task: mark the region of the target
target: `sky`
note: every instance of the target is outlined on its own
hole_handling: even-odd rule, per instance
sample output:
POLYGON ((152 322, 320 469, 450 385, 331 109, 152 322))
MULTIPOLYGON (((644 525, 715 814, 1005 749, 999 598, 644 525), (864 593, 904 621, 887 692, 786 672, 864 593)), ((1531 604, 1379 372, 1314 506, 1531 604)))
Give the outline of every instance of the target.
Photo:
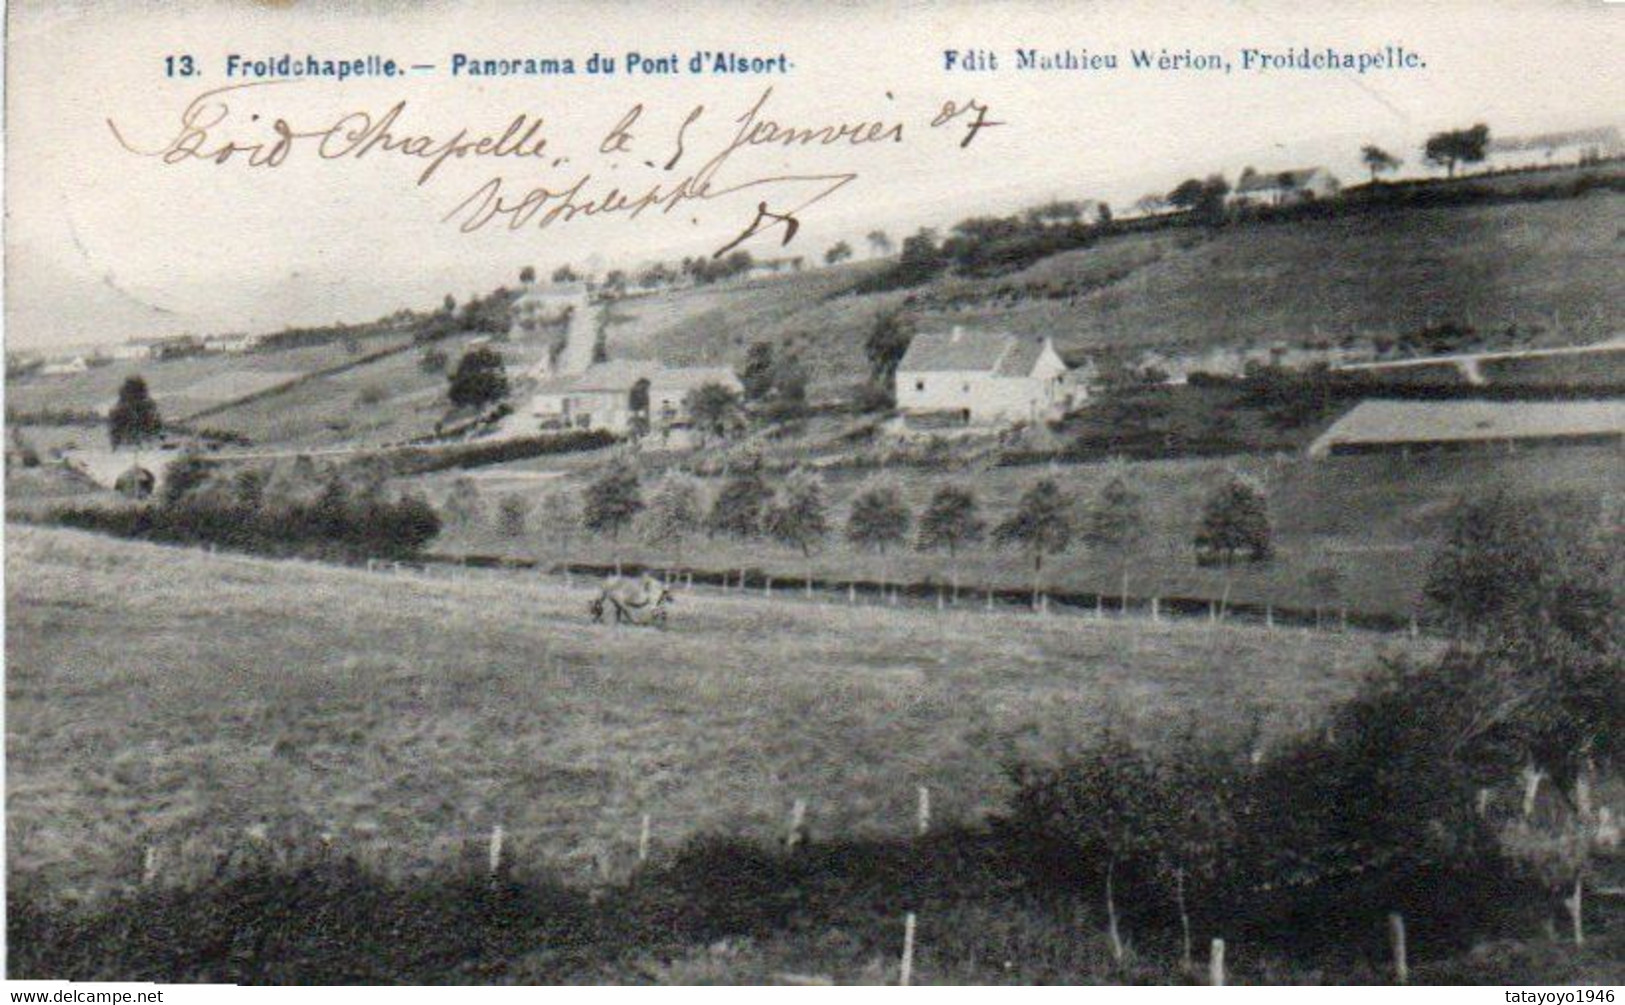
POLYGON ((1121 208, 1194 174, 1325 165, 1349 183, 1363 177, 1358 149, 1372 142, 1405 159, 1404 174, 1423 173, 1419 148, 1428 133, 1485 121, 1497 136, 1619 124, 1625 104, 1625 5, 1596 2, 1246 2, 939 3, 517 3, 240 3, 114 5, 26 0, 8 5, 5 330, 7 348, 41 349, 189 332, 266 331, 289 325, 365 320, 514 282, 521 265, 626 267, 715 251, 741 234, 763 202, 771 212, 795 208, 823 183, 770 179, 810 175, 856 176, 824 199, 795 212, 800 229, 787 247, 773 228, 738 245, 758 256, 803 255, 816 261, 838 239, 855 244, 877 226, 894 235, 1056 198, 1102 198, 1121 208), (327 130, 347 115, 379 117, 401 100, 400 135, 499 134, 519 114, 542 119, 546 157, 449 159, 419 184, 425 160, 381 152, 323 160, 313 140, 296 140, 279 166, 156 157, 178 135, 183 111, 194 100, 225 112, 207 142, 269 142, 279 117, 294 131, 327 130), (504 218, 466 234, 458 226, 494 177, 512 200, 539 186, 554 191, 590 174, 582 195, 673 184, 728 148, 741 116, 762 100, 755 118, 803 128, 838 123, 902 123, 902 142, 803 147, 762 143, 731 152, 714 174, 718 186, 762 182, 732 195, 648 211, 506 228, 504 218), (1353 50, 1403 45, 1427 64, 1404 72, 1141 72, 1128 69, 1129 49, 1211 52, 1236 59, 1245 46, 1272 51, 1303 45, 1353 50), (375 54, 437 69, 399 80, 304 80, 199 96, 226 85, 227 54, 347 57, 375 54), (686 57, 697 49, 787 57, 789 72, 774 76, 629 75, 626 52, 686 57), (447 71, 455 52, 478 58, 573 57, 580 72, 593 51, 617 57, 617 75, 452 79, 447 71), (1118 71, 1016 71, 1011 64, 1016 47, 1118 54, 1118 71), (943 104, 975 101, 994 122, 961 147, 972 112, 931 127, 943 104), (994 51, 999 71, 945 70, 945 49, 994 51), (599 151, 614 124, 641 105, 620 150, 599 151), (201 77, 166 77, 165 56, 191 55, 201 77), (680 134, 684 154, 666 170, 680 134))

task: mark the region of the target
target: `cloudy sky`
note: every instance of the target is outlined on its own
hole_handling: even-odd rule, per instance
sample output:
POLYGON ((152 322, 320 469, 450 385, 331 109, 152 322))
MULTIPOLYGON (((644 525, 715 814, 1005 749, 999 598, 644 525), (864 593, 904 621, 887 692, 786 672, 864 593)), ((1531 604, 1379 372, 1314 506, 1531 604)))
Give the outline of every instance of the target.
POLYGON ((6 337, 9 346, 39 348, 187 331, 268 330, 290 324, 361 320, 510 282, 522 264, 628 265, 714 251, 750 224, 759 200, 783 210, 807 198, 816 182, 772 182, 630 220, 624 214, 463 233, 444 217, 496 177, 513 200, 534 188, 561 189, 590 174, 580 196, 674 185, 727 148, 742 115, 773 87, 757 118, 797 127, 877 121, 903 124, 903 142, 804 149, 765 144, 732 152, 714 174, 714 188, 797 175, 856 175, 850 183, 799 214, 800 232, 782 252, 774 232, 740 245, 757 254, 821 255, 830 244, 881 227, 894 233, 1055 198, 1104 198, 1121 207, 1192 174, 1325 164, 1348 181, 1360 177, 1359 146, 1377 142, 1421 172, 1419 145, 1430 131, 1484 121, 1500 136, 1618 123, 1625 100, 1625 5, 1597 2, 1307 2, 877 3, 409 3, 132 5, 28 1, 8 5, 6 180, 6 337), (498 135, 518 115, 542 118, 547 157, 450 160, 419 184, 425 161, 376 150, 361 159, 317 157, 315 140, 296 140, 278 167, 152 157, 178 136, 183 110, 204 92, 227 85, 227 54, 356 57, 374 54, 437 70, 396 80, 307 81, 233 91, 203 106, 225 111, 206 142, 269 142, 279 117, 295 132, 327 130, 348 114, 378 117, 403 100, 398 136, 498 135), (1422 55, 1427 67, 1406 72, 1148 73, 1129 68, 1130 49, 1212 52, 1235 59, 1244 46, 1273 51, 1298 46, 1357 50, 1396 45, 1422 55), (790 72, 774 77, 628 75, 626 52, 687 57, 697 49, 788 56, 790 72), (451 58, 574 57, 578 72, 593 51, 617 57, 616 76, 481 79, 448 77, 451 58), (1010 66, 1016 47, 1118 54, 1117 71, 1021 72, 1010 66), (963 116, 941 129, 930 124, 944 103, 977 100, 1000 123, 961 148, 963 116), (1000 72, 945 71, 944 49, 994 50, 1000 72), (606 134, 635 104, 643 107, 620 151, 600 153, 606 134), (165 56, 191 54, 201 77, 166 78, 165 56), (675 167, 665 170, 685 118, 700 104, 675 167))

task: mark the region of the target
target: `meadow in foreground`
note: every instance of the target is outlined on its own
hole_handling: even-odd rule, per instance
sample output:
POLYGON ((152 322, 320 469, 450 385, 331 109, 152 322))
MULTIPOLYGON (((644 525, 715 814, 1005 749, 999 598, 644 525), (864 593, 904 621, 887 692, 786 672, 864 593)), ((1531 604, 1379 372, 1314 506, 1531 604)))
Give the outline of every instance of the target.
POLYGON ((572 882, 619 873, 633 858, 644 813, 657 850, 703 832, 775 839, 796 799, 806 799, 814 838, 906 836, 914 828, 917 786, 931 787, 935 823, 977 822, 1007 796, 1001 762, 1058 751, 1108 713, 1142 732, 1174 728, 1194 714, 1209 724, 1260 722, 1266 739, 1304 727, 1324 705, 1347 694, 1384 640, 1377 636, 1003 613, 910 611, 681 593, 668 631, 589 625, 584 583, 568 590, 554 579, 388 577, 335 567, 209 554, 14 525, 8 529, 8 867, 69 899, 89 898, 140 877, 144 848, 157 847, 164 872, 178 882, 248 835, 289 834, 330 842, 392 875, 423 870, 465 854, 501 823, 509 855, 563 866, 572 882))

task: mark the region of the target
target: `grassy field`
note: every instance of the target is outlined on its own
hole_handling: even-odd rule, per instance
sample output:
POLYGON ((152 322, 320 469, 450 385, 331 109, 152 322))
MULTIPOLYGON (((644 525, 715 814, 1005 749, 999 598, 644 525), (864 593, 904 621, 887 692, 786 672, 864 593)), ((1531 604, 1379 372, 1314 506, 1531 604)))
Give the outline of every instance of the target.
MULTIPOLYGON (((990 526, 1004 516, 1027 486, 1042 477, 1054 477, 1082 511, 1094 500, 1101 486, 1119 473, 1144 497, 1148 536, 1130 561, 1129 593, 1139 596, 1196 596, 1306 608, 1321 604, 1403 616, 1414 612, 1428 562, 1457 501, 1499 488, 1521 493, 1568 489, 1589 498, 1617 497, 1625 487, 1617 450, 1573 448, 1504 455, 1470 454, 1424 457, 1346 457, 1315 461, 1285 456, 953 470, 901 469, 894 473, 916 515, 940 484, 972 486, 990 526), (1233 471, 1267 486, 1278 557, 1268 564, 1223 570, 1196 566, 1191 542, 1206 494, 1233 471), (1336 568, 1343 576, 1338 597, 1327 598, 1310 589, 1309 574, 1320 567, 1336 568)), ((884 555, 854 550, 840 537, 850 499, 872 476, 853 472, 832 472, 827 483, 834 532, 828 545, 808 560, 792 549, 757 541, 696 538, 680 549, 647 547, 632 533, 612 542, 587 537, 575 528, 567 537, 542 521, 539 501, 551 492, 580 489, 593 474, 576 466, 561 480, 501 480, 480 481, 486 518, 474 525, 450 525, 431 546, 438 551, 600 563, 617 560, 723 569, 757 568, 790 581, 805 576, 947 582, 951 568, 947 557, 896 549, 884 555), (533 502, 527 533, 517 539, 500 534, 496 517, 499 496, 510 492, 533 502)), ((1091 553, 1078 541, 1073 550, 1048 560, 1045 581, 1054 590, 1115 593, 1120 589, 1119 564, 1114 556, 1091 553)), ((962 583, 1019 589, 1032 583, 1031 567, 1019 554, 983 546, 965 551, 958 564, 962 583)), ((446 471, 421 481, 432 498, 442 498, 458 474, 446 471)))
MULTIPOLYGON (((128 376, 142 376, 166 420, 180 420, 193 412, 260 391, 305 373, 343 364, 354 357, 341 342, 325 345, 238 354, 216 354, 168 360, 118 361, 80 374, 57 376, 33 376, 7 382, 7 407, 24 414, 40 411, 103 411, 117 399, 119 387, 128 376)), ((358 354, 377 352, 401 341, 401 336, 380 336, 360 340, 358 354)))
MULTIPOLYGON (((208 416, 209 426, 240 433, 259 443, 296 447, 391 443, 428 435, 449 413, 447 374, 420 369, 421 350, 403 352, 357 368, 311 380, 285 392, 228 408, 208 416)), ((509 402, 519 409, 528 405, 528 392, 519 375, 538 360, 543 349, 537 344, 497 343, 493 347, 502 354, 515 392, 509 402)), ((465 334, 441 339, 435 346, 447 355, 449 372, 478 336, 465 334)))
POLYGON ((493 576, 454 581, 197 553, 12 524, 7 539, 8 865, 14 878, 37 880, 63 900, 94 899, 135 879, 145 846, 161 847, 167 876, 179 884, 255 833, 291 834, 311 843, 322 833, 392 876, 456 862, 501 822, 517 860, 557 864, 571 882, 596 878, 599 859, 623 870, 634 853, 641 814, 651 814, 657 850, 700 832, 772 841, 796 798, 808 799, 812 832, 827 839, 897 838, 912 828, 916 785, 930 785, 939 823, 976 823, 1006 795, 1000 760, 1055 751, 1114 709, 1138 732, 1168 729, 1197 713, 1208 725, 1243 724, 1258 715, 1268 736, 1303 727, 1325 704, 1345 694, 1385 641, 1377 636, 1075 619, 1022 614, 930 613, 682 594, 668 632, 589 625, 585 592, 544 579, 493 576))

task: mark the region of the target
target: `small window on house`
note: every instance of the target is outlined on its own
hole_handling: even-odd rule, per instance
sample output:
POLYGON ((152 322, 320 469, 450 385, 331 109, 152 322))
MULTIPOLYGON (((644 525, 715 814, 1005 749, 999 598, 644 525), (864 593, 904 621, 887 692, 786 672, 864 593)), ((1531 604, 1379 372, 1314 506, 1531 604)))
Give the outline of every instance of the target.
POLYGON ((915 384, 916 391, 925 391, 925 380, 917 380, 915 384))

